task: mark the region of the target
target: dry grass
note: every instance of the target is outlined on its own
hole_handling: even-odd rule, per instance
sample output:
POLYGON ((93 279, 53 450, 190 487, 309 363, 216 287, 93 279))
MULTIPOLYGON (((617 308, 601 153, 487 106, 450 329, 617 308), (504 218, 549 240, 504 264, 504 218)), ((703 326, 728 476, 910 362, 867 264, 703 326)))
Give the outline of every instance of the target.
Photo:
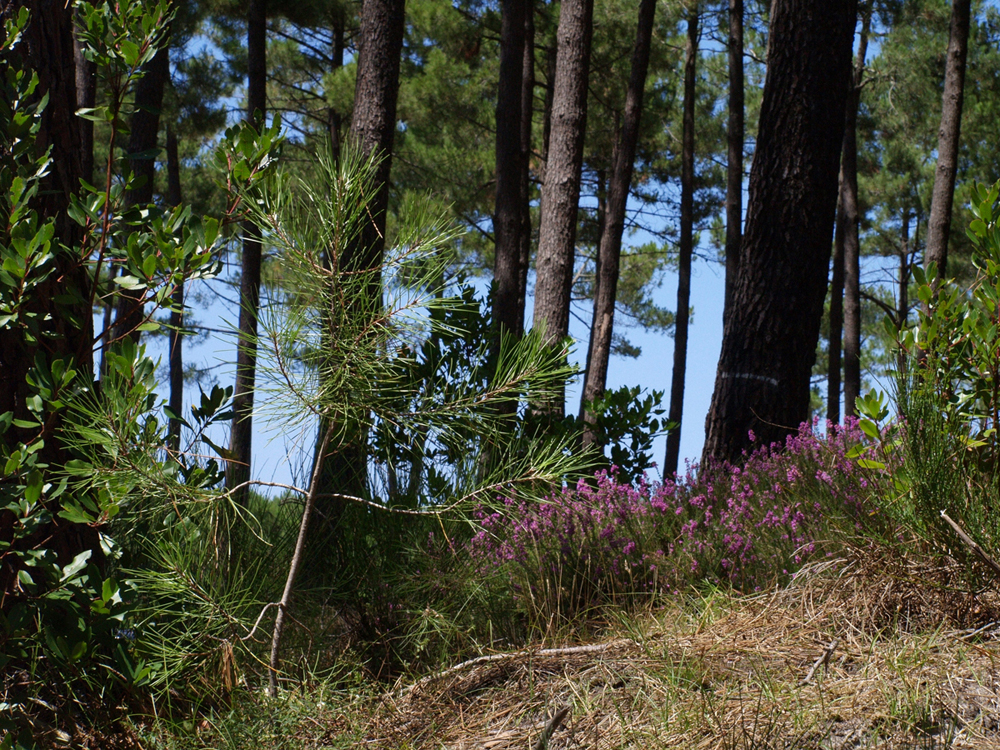
POLYGON ((467 664, 385 694, 370 708, 362 729, 367 748, 450 748, 455 750, 535 748, 550 718, 565 705, 571 709, 547 745, 555 748, 977 748, 1000 747, 1000 684, 997 673, 1000 602, 992 595, 971 596, 947 588, 948 568, 918 569, 898 560, 859 560, 815 566, 787 588, 750 597, 719 592, 672 602, 655 611, 607 625, 607 638, 599 642, 535 649, 467 664), (837 641, 827 664, 822 658, 837 641), (812 680, 804 681, 815 664, 812 680))

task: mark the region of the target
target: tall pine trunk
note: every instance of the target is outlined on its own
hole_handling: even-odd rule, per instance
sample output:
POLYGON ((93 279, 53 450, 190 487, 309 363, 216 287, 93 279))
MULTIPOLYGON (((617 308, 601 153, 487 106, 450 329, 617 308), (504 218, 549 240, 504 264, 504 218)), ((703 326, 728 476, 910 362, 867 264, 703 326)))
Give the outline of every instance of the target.
MULTIPOLYGON (((77 107, 72 11, 65 3, 48 0, 31 0, 0 6, 0 24, 23 8, 29 9, 29 22, 21 39, 11 53, 13 68, 36 74, 38 82, 32 99, 48 96, 47 106, 41 111, 35 142, 35 153, 40 154, 51 148, 49 170, 30 206, 39 214, 40 223, 54 218, 55 232, 54 241, 70 248, 80 248, 83 238, 81 227, 68 215, 69 196, 78 190, 82 173, 80 132, 75 114, 77 107)), ((30 334, 17 320, 0 328, 0 414, 11 412, 14 420, 35 421, 30 407, 37 391, 26 379, 37 358, 46 363, 62 358, 66 371, 78 371, 69 391, 93 386, 93 343, 92 283, 88 269, 73 253, 55 252, 53 274, 35 289, 23 312, 37 320, 39 329, 30 334), (68 295, 79 293, 78 302, 67 301, 68 295)), ((17 575, 29 550, 52 550, 59 565, 68 565, 80 551, 93 550, 92 562, 100 562, 102 555, 97 524, 72 523, 59 515, 62 503, 45 491, 39 501, 47 506, 50 518, 28 535, 12 512, 0 513, 0 540, 10 543, 0 557, 0 611, 7 613, 30 597, 37 599, 39 592, 27 593, 17 575)), ((39 439, 39 428, 10 425, 3 436, 9 446, 23 442, 38 450, 39 467, 62 468, 73 455, 64 441, 61 414, 52 411, 42 429, 45 441, 39 439)), ((18 491, 18 477, 0 477, 0 494, 12 498, 18 491)), ((54 473, 45 479, 55 484, 59 479, 54 473)), ((8 149, 3 161, 11 157, 8 149)))
MULTIPOLYGON (((141 206, 151 203, 154 195, 155 170, 155 153, 157 149, 160 120, 164 92, 169 73, 169 34, 162 41, 163 45, 145 67, 144 74, 136 85, 134 105, 135 109, 131 119, 128 147, 129 166, 134 182, 126 200, 130 205, 141 206)), ((140 334, 139 326, 144 322, 143 290, 123 290, 118 299, 112 333, 113 341, 129 337, 135 342, 139 342, 140 334)))
MULTIPOLYGON (((568 334, 571 290, 574 266, 576 233, 587 109, 587 99, 593 23, 593 0, 562 0, 557 35, 557 52, 547 162, 541 200, 541 215, 536 266, 536 281, 533 325, 544 331, 544 340, 551 346, 558 346, 568 334)), ((564 396, 558 393, 550 403, 537 405, 540 410, 560 418, 564 411, 564 396)))
MULTIPOLYGON (((260 229, 248 220, 243 226, 243 247, 240 286, 240 310, 230 448, 231 458, 226 465, 226 487, 232 494, 232 501, 245 507, 248 501, 252 458, 252 421, 256 367, 259 300, 261 281, 262 249, 260 229)), ((250 0, 248 8, 248 34, 247 121, 259 130, 263 130, 266 113, 266 80, 267 76, 266 45, 267 29, 266 24, 267 0, 250 0)))
POLYGON ((534 111, 534 94, 535 82, 534 59, 534 0, 526 0, 524 59, 522 67, 521 114, 520 134, 521 144, 520 208, 521 212, 519 272, 518 284, 517 316, 519 334, 523 332, 527 293, 527 282, 530 265, 532 237, 530 202, 531 193, 530 178, 530 163, 532 147, 532 130, 534 111))
MULTIPOLYGON (((359 50, 354 109, 348 140, 366 157, 374 155, 378 158, 374 192, 367 204, 368 219, 356 240, 346 247, 339 261, 339 271, 365 276, 365 285, 350 302, 353 316, 371 315, 381 307, 382 291, 380 270, 384 250, 390 174, 396 119, 400 64, 405 23, 405 0, 363 0, 359 33, 359 50)), ((326 560, 338 538, 340 520, 346 506, 342 496, 365 497, 368 490, 368 433, 364 425, 347 425, 336 447, 323 441, 329 425, 321 421, 314 462, 320 462, 316 511, 321 523, 311 530, 310 554, 326 560)), ((321 579, 329 576, 326 572, 312 571, 321 579)))
POLYGON ((695 140, 696 66, 698 51, 698 8, 696 3, 688 12, 687 45, 684 79, 680 234, 679 241, 678 294, 675 323, 675 343, 668 420, 675 425, 668 433, 663 477, 666 479, 676 474, 679 461, 681 428, 685 387, 688 337, 690 313, 690 286, 693 249, 693 221, 695 140))
POLYGON ((910 233, 911 215, 909 207, 903 210, 901 225, 901 242, 898 259, 897 298, 896 325, 897 329, 901 329, 906 325, 909 311, 909 298, 908 289, 911 272, 910 263, 910 233))
POLYGON ((852 87, 848 99, 845 121, 845 131, 843 143, 840 209, 837 219, 839 236, 839 225, 843 225, 844 298, 843 315, 844 350, 843 355, 844 393, 844 416, 856 417, 856 400, 860 393, 861 384, 860 361, 861 329, 860 280, 860 251, 857 168, 857 120, 871 20, 871 7, 864 9, 856 63, 851 80, 852 87))
MULTIPOLYGON (((593 423, 594 415, 585 408, 587 404, 603 396, 606 386, 617 291, 624 226, 637 146, 645 85, 648 69, 656 0, 642 0, 639 7, 638 20, 622 124, 612 155, 612 172, 608 190, 596 266, 595 297, 587 366, 581 401, 580 413, 588 426, 593 423)), ((596 438, 589 426, 584 433, 584 445, 592 444, 596 438)))
MULTIPOLYGON (((95 106, 97 75, 96 63, 86 59, 85 46, 79 41, 74 23, 74 50, 76 101, 79 108, 91 109, 95 106)), ((77 123, 80 133, 81 177, 89 183, 93 184, 94 159, 94 124, 92 120, 80 117, 77 123)), ((79 21, 80 11, 74 11, 75 20, 79 21)))
MULTIPOLYGON (((338 6, 334 11, 333 26, 333 45, 331 65, 333 72, 341 69, 344 63, 346 22, 344 8, 338 6)), ((331 155, 335 163, 339 161, 341 150, 343 115, 336 107, 331 106, 328 111, 328 128, 330 140, 331 155)))
POLYGON ((956 177, 969 34, 971 21, 971 0, 953 0, 938 143, 938 158, 936 166, 925 254, 925 267, 936 262, 939 278, 944 278, 947 271, 948 241, 951 225, 953 200, 956 177))
POLYGON ((743 183, 744 112, 743 15, 743 0, 729 0, 729 31, 728 50, 729 86, 727 141, 727 169, 724 319, 728 315, 732 305, 733 290, 738 273, 742 239, 743 183))
POLYGON ((523 216, 522 205, 523 192, 522 181, 526 167, 522 133, 526 31, 527 0, 503 0, 502 10, 499 82, 496 113, 496 201, 493 222, 495 241, 493 320, 494 330, 494 357, 499 351, 501 336, 520 336, 523 328, 523 308, 518 308, 520 292, 523 216))
POLYGON ((770 21, 768 69, 763 93, 755 155, 750 175, 748 212, 731 314, 727 319, 711 407, 707 419, 703 466, 724 460, 739 461, 743 451, 752 447, 751 430, 766 443, 782 439, 808 418, 811 375, 826 292, 837 191, 839 158, 842 144, 852 56, 852 42, 857 13, 855 0, 774 0, 770 21))
MULTIPOLYGON (((839 218, 842 213, 841 199, 843 192, 842 187, 838 189, 837 218, 832 259, 832 266, 830 290, 827 387, 827 420, 830 425, 840 424, 840 413, 843 330, 844 316, 843 312, 844 304, 845 271, 844 258, 843 225, 839 218)), ((842 184, 843 170, 842 166, 840 179, 842 184)))
MULTIPOLYGON (((171 297, 168 362, 169 366, 169 407, 178 417, 182 417, 184 380, 183 364, 184 283, 182 279, 175 287, 171 297)), ((182 201, 182 196, 177 135, 173 123, 168 123, 166 130, 166 151, 168 188, 167 199, 170 206, 179 206, 182 201)), ((169 450, 176 452, 180 451, 181 422, 177 419, 170 419, 168 426, 168 439, 167 443, 169 450)))

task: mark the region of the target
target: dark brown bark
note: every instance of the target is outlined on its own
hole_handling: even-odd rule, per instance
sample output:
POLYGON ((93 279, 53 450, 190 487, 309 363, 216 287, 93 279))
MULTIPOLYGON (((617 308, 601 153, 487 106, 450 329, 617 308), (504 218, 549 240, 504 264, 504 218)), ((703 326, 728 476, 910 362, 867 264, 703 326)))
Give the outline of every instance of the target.
POLYGON ((542 172, 541 183, 545 184, 544 168, 548 160, 552 121, 552 112, 557 54, 557 45, 551 45, 546 52, 546 78, 543 119, 542 150, 541 154, 542 172))
MULTIPOLYGON (((79 108, 94 108, 96 101, 96 63, 87 60, 84 53, 85 47, 77 38, 74 27, 75 84, 76 88, 77 104, 79 108)), ((88 182, 93 183, 94 159, 94 122, 81 117, 77 119, 80 132, 81 166, 81 177, 88 182)))
MULTIPOLYGON (((593 0, 564 0, 561 6, 557 37, 557 51, 548 157, 542 194, 533 323, 535 328, 544 329, 543 338, 549 345, 558 346, 568 334, 571 288, 573 275, 579 198, 587 108, 587 93, 592 33, 593 0)), ((564 396, 557 396, 543 409, 561 417, 564 409, 564 396)))
POLYGON ((944 278, 947 271, 948 240, 950 233, 964 93, 964 84, 971 17, 971 0, 953 0, 945 76, 941 118, 938 139, 938 158, 936 166, 925 254, 925 268, 932 263, 937 264, 939 278, 944 278))
MULTIPOLYGON (((345 31, 346 21, 343 7, 338 7, 334 18, 333 41, 333 51, 331 67, 335 71, 343 67, 345 48, 345 31)), ((335 163, 339 160, 341 149, 342 136, 341 132, 343 116, 335 107, 330 107, 328 114, 328 127, 331 144, 331 155, 335 163)))
MULTIPOLYGON (((168 360, 169 364, 169 406, 175 414, 182 416, 184 379, 183 368, 183 329, 184 284, 183 279, 175 286, 171 299, 172 309, 170 315, 169 344, 168 360)), ((168 124, 166 130, 166 149, 168 188, 167 200, 170 206, 179 206, 182 201, 178 145, 176 133, 172 125, 168 124)), ((170 419, 168 427, 168 449, 176 452, 180 449, 181 422, 175 419, 170 419)))
POLYGON ((520 207, 521 211, 519 274, 518 283, 517 316, 519 334, 523 333, 524 317, 526 307, 527 287, 532 245, 530 168, 530 162, 532 146, 532 130, 534 110, 534 89, 535 85, 534 64, 534 0, 526 0, 524 59, 522 68, 521 121, 520 129, 521 143, 520 207))
POLYGON ((684 82, 682 153, 682 178, 678 276, 679 278, 674 341, 675 345, 668 420, 676 426, 668 432, 663 478, 670 478, 676 474, 679 461, 681 428, 685 387, 687 350, 690 312, 690 289, 693 248, 693 222, 695 138, 696 66, 698 51, 698 8, 696 4, 689 10, 687 23, 688 27, 684 82))
POLYGON ((493 318, 494 332, 494 357, 499 351, 501 337, 507 335, 520 336, 523 328, 523 307, 519 316, 518 303, 520 291, 523 213, 522 208, 522 181, 525 169, 522 145, 523 93, 525 46, 525 21, 528 9, 526 0, 504 0, 502 7, 500 62, 496 116, 496 202, 493 222, 495 246, 493 318))
MULTIPOLYGON (((648 69, 656 0, 642 0, 639 7, 637 28, 622 123, 612 156, 612 171, 601 230, 595 273, 595 297, 589 349, 581 403, 581 415, 587 425, 594 423, 593 414, 586 410, 585 405, 603 396, 606 385, 620 266, 620 259, 627 206, 638 140, 644 90, 648 69)), ((590 445, 595 441, 593 430, 587 429, 584 434, 584 445, 590 445)))
POLYGON ((857 413, 855 404, 861 388, 860 359, 861 332, 860 275, 860 251, 857 168, 857 120, 871 20, 871 11, 868 7, 864 12, 859 42, 857 59, 851 79, 852 87, 848 98, 842 154, 842 178, 840 186, 840 212, 837 217, 839 236, 839 225, 843 225, 844 298, 843 309, 844 350, 843 355, 844 397, 844 417, 855 417, 857 413))
POLYGON ((910 241, 909 236, 911 217, 909 208, 904 210, 901 225, 901 243, 899 253, 898 296, 897 304, 896 327, 901 330, 907 321, 909 309, 908 287, 910 276, 910 241))
MULTIPOLYGON (((252 459, 252 420, 256 369, 259 298, 261 281, 262 247, 260 229, 249 221, 244 224, 243 253, 241 268, 239 329, 237 341, 237 354, 230 447, 232 458, 226 465, 226 485, 235 503, 245 506, 249 495, 249 487, 244 485, 249 481, 252 459)), ((248 10, 248 60, 247 121, 259 130, 264 127, 266 112, 266 24, 267 0, 250 0, 248 10)))
MULTIPOLYGON (((161 112, 164 92, 169 73, 169 52, 167 46, 162 46, 146 66, 143 75, 136 84, 134 105, 127 150, 133 182, 126 201, 133 206, 147 205, 153 201, 155 174, 155 152, 157 148, 161 112)), ((123 290, 118 297, 112 334, 113 340, 120 340, 127 336, 137 343, 140 337, 139 327, 144 321, 144 290, 123 290)), ((168 39, 163 39, 163 45, 168 44, 168 39)))
MULTIPOLYGON (((350 133, 353 141, 364 155, 381 154, 376 177, 377 191, 368 206, 372 221, 368 223, 359 244, 345 255, 341 264, 357 269, 377 269, 381 261, 384 245, 392 151, 396 126, 396 111, 399 83, 400 60, 405 18, 405 0, 364 0, 359 33, 360 47, 354 109, 350 133)), ((372 273, 372 294, 380 294, 380 276, 372 273)))
MULTIPOLYGON (((828 354, 827 391, 827 420, 832 425, 840 424, 841 375, 842 367, 843 317, 845 274, 843 246, 843 223, 839 219, 842 212, 840 199, 838 197, 837 212, 838 219, 836 224, 831 273, 828 354)), ((843 168, 839 179, 843 180, 843 168)), ((838 196, 842 194, 842 190, 838 190, 838 196)))
MULTIPOLYGON (((41 155, 50 149, 50 169, 32 206, 43 220, 55 219, 55 241, 73 249, 82 246, 82 231, 66 212, 71 194, 78 190, 82 171, 79 127, 76 121, 76 82, 71 10, 63 3, 50 0, 32 0, 0 7, 0 24, 26 6, 31 17, 22 39, 12 54, 12 64, 23 70, 32 71, 39 77, 34 99, 47 94, 50 100, 42 112, 36 139, 36 154, 41 155)), ((77 370, 75 386, 89 386, 93 373, 91 287, 89 274, 74 251, 55 253, 56 272, 34 292, 25 312, 33 314, 40 322, 41 336, 33 339, 15 324, 0 329, 0 413, 12 412, 14 419, 32 419, 27 400, 36 394, 25 378, 37 355, 49 362, 63 358, 67 369, 77 370), (57 300, 72 290, 85 302, 74 304, 57 300)), ((97 529, 86 524, 69 523, 57 515, 60 505, 43 495, 42 502, 48 505, 53 518, 35 533, 17 540, 9 553, 41 547, 54 551, 63 566, 82 550, 94 550, 94 562, 101 558, 97 529)), ((41 429, 11 426, 4 436, 4 441, 36 443, 40 430, 45 443, 38 454, 42 465, 63 466, 71 456, 61 439, 61 416, 53 413, 41 429)), ((0 555, 0 611, 6 612, 24 597, 15 577, 20 563, 17 554, 0 555)), ((9 512, 0 513, 0 541, 9 543, 14 539, 14 519, 9 512)))
MULTIPOLYGON (((379 155, 375 192, 367 205, 370 220, 361 231, 359 240, 347 247, 339 261, 341 271, 364 275, 365 283, 350 302, 355 317, 370 316, 381 307, 381 280, 380 269, 383 256, 392 151, 395 133, 400 64, 405 20, 405 0, 364 0, 359 31, 359 54, 354 109, 349 139, 365 155, 379 155)), ((318 483, 323 497, 315 510, 323 523, 317 524, 310 548, 318 554, 325 554, 337 536, 339 520, 346 505, 341 498, 330 497, 331 492, 363 498, 367 492, 367 430, 361 425, 348 425, 340 445, 317 453, 316 460, 323 461, 318 483)), ((321 424, 317 445, 327 430, 327 424, 321 424)))
POLYGON ((727 171, 725 268, 725 290, 724 319, 731 307, 733 291, 738 273, 742 234, 743 186, 744 107, 743 22, 743 0, 729 0, 729 37, 728 44, 729 90, 727 139, 728 154, 727 171))
POLYGON ((838 165, 844 129, 856 11, 856 0, 775 0, 770 22, 768 71, 763 94, 756 150, 749 181, 749 202, 732 313, 726 322, 712 405, 707 420, 703 465, 725 460, 739 461, 743 451, 751 447, 750 430, 767 444, 795 431, 808 416, 811 374, 826 291, 837 190, 838 165))

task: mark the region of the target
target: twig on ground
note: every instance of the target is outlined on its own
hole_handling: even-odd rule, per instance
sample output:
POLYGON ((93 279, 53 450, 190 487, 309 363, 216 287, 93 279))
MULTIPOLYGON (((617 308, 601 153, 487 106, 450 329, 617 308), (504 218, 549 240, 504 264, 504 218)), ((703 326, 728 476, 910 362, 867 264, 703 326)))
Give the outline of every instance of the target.
POLYGON ((531 655, 536 657, 561 656, 582 653, 597 653, 605 651, 615 646, 632 643, 629 639, 620 639, 606 643, 559 648, 535 649, 524 649, 517 651, 485 655, 473 658, 433 674, 423 677, 415 683, 399 691, 397 696, 401 697, 419 687, 471 667, 486 663, 496 662, 523 656, 531 655))
POLYGON ((549 741, 554 733, 562 723, 570 711, 570 706, 564 706, 548 721, 541 734, 534 746, 532 750, 547 750, 549 741))
POLYGON ((976 555, 993 571, 996 576, 1000 577, 1000 565, 987 554, 978 543, 973 540, 963 529, 942 510, 940 513, 942 518, 949 524, 964 543, 969 546, 976 555))
POLYGON ((800 682, 800 686, 804 686, 810 683, 817 669, 822 665, 828 665, 831 657, 840 642, 840 638, 835 638, 824 650, 822 654, 815 661, 804 679, 800 682))

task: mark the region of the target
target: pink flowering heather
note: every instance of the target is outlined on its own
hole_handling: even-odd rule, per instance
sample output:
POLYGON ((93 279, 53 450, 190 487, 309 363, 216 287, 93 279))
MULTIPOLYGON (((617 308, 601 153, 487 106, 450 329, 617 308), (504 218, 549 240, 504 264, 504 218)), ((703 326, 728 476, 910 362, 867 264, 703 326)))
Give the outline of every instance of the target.
POLYGON ((593 483, 581 482, 539 503, 518 503, 507 498, 500 509, 482 509, 475 515, 482 527, 468 545, 472 557, 483 573, 499 571, 512 581, 518 602, 537 615, 571 617, 601 604, 645 594, 676 590, 688 582, 707 579, 750 591, 790 575, 804 563, 826 553, 831 528, 853 528, 867 514, 863 513, 865 480, 846 452, 863 438, 855 423, 820 439, 808 423, 782 445, 762 446, 746 458, 743 467, 724 465, 696 474, 692 468, 684 479, 653 485, 644 480, 633 486, 617 482, 614 471, 597 473, 593 483))

